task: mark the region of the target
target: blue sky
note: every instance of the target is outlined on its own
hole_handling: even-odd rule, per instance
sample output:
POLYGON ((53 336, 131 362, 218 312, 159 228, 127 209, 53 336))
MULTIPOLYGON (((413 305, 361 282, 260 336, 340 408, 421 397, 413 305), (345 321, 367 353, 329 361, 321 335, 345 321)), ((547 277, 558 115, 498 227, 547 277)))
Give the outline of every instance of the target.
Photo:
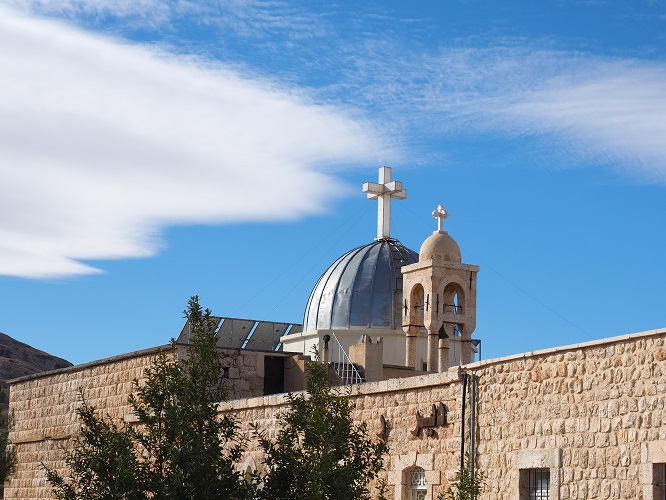
POLYGON ((430 213, 441 202, 451 214, 445 226, 461 246, 464 262, 479 265, 477 338, 482 338, 482 357, 493 357, 666 326, 665 302, 666 76, 666 2, 552 1, 339 2, 104 0, 0 0, 0 247, 0 332, 77 363, 165 343, 180 331, 186 298, 196 293, 217 315, 300 322, 307 298, 319 275, 342 253, 375 237, 376 206, 360 192, 363 181, 375 181, 379 165, 390 165, 407 190, 408 199, 393 204, 392 234, 415 251, 437 225, 430 213))

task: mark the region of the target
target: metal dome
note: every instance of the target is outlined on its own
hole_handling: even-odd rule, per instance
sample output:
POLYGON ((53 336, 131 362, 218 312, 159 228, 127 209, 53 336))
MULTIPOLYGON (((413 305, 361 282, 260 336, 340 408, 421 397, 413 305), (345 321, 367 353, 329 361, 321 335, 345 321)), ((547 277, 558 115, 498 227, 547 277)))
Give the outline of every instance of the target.
POLYGON ((404 246, 397 240, 385 238, 349 251, 334 262, 319 279, 311 294, 305 311, 303 332, 336 328, 359 329, 371 328, 392 329, 400 326, 400 306, 402 299, 402 275, 400 271, 401 266, 418 262, 418 254, 404 246))

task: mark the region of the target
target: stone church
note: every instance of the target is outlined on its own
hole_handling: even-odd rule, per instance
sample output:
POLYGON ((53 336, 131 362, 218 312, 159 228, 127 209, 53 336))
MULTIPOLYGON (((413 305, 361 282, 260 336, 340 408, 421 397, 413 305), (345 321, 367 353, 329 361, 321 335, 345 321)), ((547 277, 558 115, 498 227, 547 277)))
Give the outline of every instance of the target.
MULTIPOLYGON (((474 458, 470 466, 486 475, 486 484, 479 500, 614 499, 666 500, 666 328, 476 362, 478 339, 474 339, 478 266, 463 263, 459 245, 442 227, 448 214, 441 205, 433 213, 438 228, 425 239, 418 254, 390 236, 390 201, 407 196, 400 182, 391 180, 391 168, 381 167, 378 182, 364 183, 363 192, 378 203, 378 227, 375 241, 346 252, 325 271, 312 290, 301 325, 216 317, 218 341, 230 398, 220 408, 221 413, 235 415, 246 430, 253 421, 270 434, 277 429, 276 415, 286 408, 285 392, 304 389, 304 364, 315 346, 340 384, 350 384, 356 420, 367 423, 372 434, 389 430, 390 451, 383 477, 389 487, 388 496, 397 500, 436 499, 455 479, 466 454, 474 458)), ((10 406, 16 421, 10 437, 18 455, 18 470, 5 490, 5 498, 22 500, 51 498, 42 465, 63 468, 62 453, 80 429, 76 414, 79 388, 85 388, 87 401, 116 420, 134 421, 126 398, 162 346, 10 381, 10 406)), ((249 471, 261 464, 259 452, 250 444, 243 467, 249 471)), ((177 341, 183 350, 187 344, 190 328, 186 323, 177 341)))

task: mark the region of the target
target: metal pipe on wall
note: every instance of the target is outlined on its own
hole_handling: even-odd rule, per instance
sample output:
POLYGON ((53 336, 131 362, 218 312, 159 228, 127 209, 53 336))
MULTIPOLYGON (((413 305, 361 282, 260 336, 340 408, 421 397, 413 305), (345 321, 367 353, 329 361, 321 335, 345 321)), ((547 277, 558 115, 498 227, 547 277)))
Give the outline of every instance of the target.
POLYGON ((462 407, 461 412, 461 438, 460 461, 460 470, 463 471, 465 464, 465 429, 466 407, 466 396, 467 390, 468 376, 467 372, 463 372, 462 393, 462 399, 461 403, 462 407))
MULTIPOLYGON (((475 437, 476 423, 476 388, 478 377, 472 374, 470 377, 470 443, 469 462, 470 478, 474 480, 474 475, 475 457, 476 453, 475 449, 476 443, 475 437)), ((471 500, 475 498, 474 491, 471 494, 471 500)))

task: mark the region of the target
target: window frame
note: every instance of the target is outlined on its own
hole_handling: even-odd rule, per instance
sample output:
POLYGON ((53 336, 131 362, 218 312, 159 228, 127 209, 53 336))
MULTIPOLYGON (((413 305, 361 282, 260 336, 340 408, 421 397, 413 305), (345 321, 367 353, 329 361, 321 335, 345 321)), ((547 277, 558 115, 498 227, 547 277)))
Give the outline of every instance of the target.
POLYGON ((526 468, 520 470, 519 482, 520 500, 549 500, 552 486, 551 473, 551 469, 547 468, 526 468), (545 480, 545 489, 543 483, 545 480))

